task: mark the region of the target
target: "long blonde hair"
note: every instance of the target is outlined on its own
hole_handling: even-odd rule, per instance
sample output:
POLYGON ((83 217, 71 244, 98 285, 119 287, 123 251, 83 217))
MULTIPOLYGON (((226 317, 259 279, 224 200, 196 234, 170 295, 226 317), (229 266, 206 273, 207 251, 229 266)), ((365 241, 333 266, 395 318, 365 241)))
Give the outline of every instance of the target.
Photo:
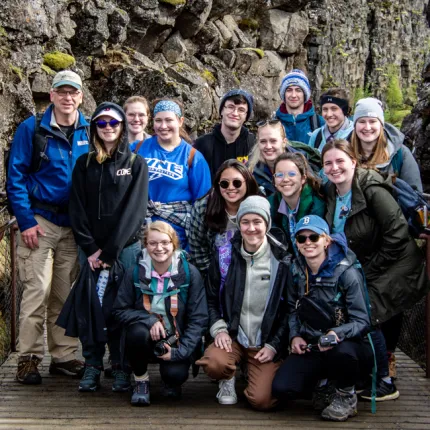
MULTIPOLYGON (((98 164, 102 164, 106 159, 111 157, 111 153, 107 152, 103 142, 98 135, 98 134, 97 130, 94 134, 93 140, 93 144, 96 149, 96 160, 100 163, 98 164)), ((120 122, 119 127, 121 127, 121 131, 118 138, 116 142, 115 148, 112 150, 112 154, 117 149, 121 142, 123 138, 124 130, 124 126, 123 122, 120 122)))
POLYGON ((381 131, 379 136, 373 152, 371 156, 368 160, 364 160, 364 156, 362 148, 360 139, 357 135, 354 127, 351 140, 351 147, 354 154, 355 158, 360 166, 369 169, 373 169, 377 170, 376 166, 380 164, 386 163, 389 159, 388 149, 388 143, 382 126, 381 131))
POLYGON ((286 135, 285 130, 281 122, 280 121, 272 124, 268 122, 262 126, 258 127, 257 132, 256 142, 250 154, 249 159, 247 166, 249 170, 253 173, 256 165, 260 162, 266 163, 262 155, 259 145, 259 136, 260 130, 266 127, 278 128, 279 129, 282 140, 285 140, 284 151, 289 143, 286 135))

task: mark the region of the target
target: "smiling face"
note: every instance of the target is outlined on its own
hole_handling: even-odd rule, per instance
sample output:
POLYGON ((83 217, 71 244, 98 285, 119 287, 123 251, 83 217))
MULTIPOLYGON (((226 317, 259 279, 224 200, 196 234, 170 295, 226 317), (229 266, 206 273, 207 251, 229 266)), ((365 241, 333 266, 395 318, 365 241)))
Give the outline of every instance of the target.
POLYGON ((240 220, 240 229, 241 233, 244 243, 244 247, 246 251, 250 252, 254 252, 258 250, 262 244, 267 231, 267 226, 265 220, 259 215, 250 213, 243 216, 240 220))
POLYGON ((324 172, 327 176, 329 180, 333 183, 337 185, 351 185, 354 176, 356 165, 356 161, 352 159, 344 152, 342 150, 333 148, 327 151, 324 155, 323 164, 324 172))
POLYGON ((154 230, 151 231, 149 231, 146 241, 146 247, 149 255, 153 261, 157 264, 163 264, 170 265, 172 260, 172 256, 174 251, 174 246, 169 236, 165 233, 154 230))
POLYGON ((345 119, 345 115, 340 107, 333 103, 325 103, 322 107, 322 115, 328 127, 330 132, 335 132, 340 128, 343 123, 345 119))
POLYGON ((290 160, 282 160, 277 163, 276 168, 274 175, 275 185, 276 189, 280 192, 285 200, 292 200, 298 197, 301 193, 304 185, 306 181, 306 176, 302 176, 298 168, 294 162, 290 160), (282 173, 284 175, 278 175, 282 173))
POLYGON ((329 245, 329 241, 325 235, 319 236, 318 242, 312 242, 309 237, 317 234, 310 230, 302 230, 297 233, 296 237, 300 235, 303 236, 307 236, 305 243, 299 243, 296 239, 296 244, 299 251, 306 259, 315 259, 320 257, 325 256, 325 248, 329 245))
POLYGON ((381 122, 377 118, 369 117, 362 117, 357 120, 355 126, 355 131, 360 141, 368 145, 376 145, 379 137, 383 129, 381 122))
POLYGON ((144 104, 140 102, 134 102, 136 103, 131 103, 126 106, 126 114, 129 130, 132 134, 136 135, 144 132, 148 122, 148 113, 146 108, 144 104))
POLYGON ((294 109, 298 109, 299 107, 304 105, 304 97, 305 97, 302 89, 298 86, 292 85, 287 88, 284 97, 287 108, 294 109))
POLYGON ((160 141, 168 143, 180 139, 179 130, 183 123, 184 118, 178 118, 174 112, 166 111, 162 111, 164 112, 159 112, 155 115, 153 124, 155 133, 160 141))
POLYGON ((116 143, 120 136, 122 131, 123 127, 122 123, 118 123, 116 126, 112 127, 109 123, 113 118, 107 115, 102 115, 96 119, 96 125, 98 121, 105 121, 108 123, 106 127, 102 128, 96 127, 97 132, 98 136, 103 142, 109 146, 116 143))
POLYGON ((278 156, 282 154, 285 150, 287 143, 287 139, 282 135, 279 127, 274 127, 270 125, 259 127, 258 132, 258 143, 261 155, 265 162, 270 164, 274 162, 278 156))
POLYGON ((232 168, 226 168, 222 173, 220 177, 219 183, 222 183, 223 186, 224 184, 223 180, 228 182, 228 187, 224 188, 219 185, 220 194, 226 201, 232 204, 239 204, 244 198, 247 190, 246 183, 244 178, 236 169, 232 168), (238 189, 234 185, 238 185, 237 181, 241 181, 241 185, 238 189))
POLYGON ((83 95, 82 91, 75 88, 71 86, 66 85, 50 90, 50 99, 53 104, 56 111, 63 115, 69 115, 75 112, 81 104, 83 99, 83 95))
POLYGON ((248 109, 248 105, 246 102, 238 104, 236 104, 231 100, 227 100, 225 103, 221 113, 222 115, 222 125, 232 130, 240 129, 246 120, 248 109))

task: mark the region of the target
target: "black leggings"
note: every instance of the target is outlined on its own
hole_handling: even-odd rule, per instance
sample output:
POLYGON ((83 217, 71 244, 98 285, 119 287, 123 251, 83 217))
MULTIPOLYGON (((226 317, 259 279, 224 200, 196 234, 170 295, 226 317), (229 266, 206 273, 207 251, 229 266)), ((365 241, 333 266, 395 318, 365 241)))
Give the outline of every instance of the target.
POLYGON ((381 324, 381 329, 383 334, 385 338, 387 351, 394 352, 397 346, 401 331, 404 313, 400 313, 395 316, 387 321, 381 324))
POLYGON ((125 353, 129 363, 133 371, 136 376, 141 376, 146 373, 149 362, 157 361, 160 365, 160 374, 163 381, 167 385, 175 387, 180 386, 188 379, 189 368, 191 363, 189 359, 181 361, 165 361, 156 359, 153 352, 155 343, 151 338, 149 331, 143 323, 135 323, 126 328, 126 338, 125 353))
POLYGON ((337 388, 345 388, 354 386, 361 375, 369 372, 372 367, 372 354, 370 345, 360 340, 344 340, 335 347, 327 352, 311 351, 302 355, 296 354, 290 354, 284 363, 280 367, 275 376, 272 385, 272 393, 274 397, 281 399, 308 398, 313 391, 318 380, 325 378, 337 381, 337 388))

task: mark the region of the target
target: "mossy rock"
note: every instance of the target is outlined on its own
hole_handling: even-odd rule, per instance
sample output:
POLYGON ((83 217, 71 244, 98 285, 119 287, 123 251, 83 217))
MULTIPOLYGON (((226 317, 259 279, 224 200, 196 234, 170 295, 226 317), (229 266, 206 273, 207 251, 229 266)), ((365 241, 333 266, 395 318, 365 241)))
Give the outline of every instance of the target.
POLYGON ((57 73, 53 70, 48 66, 44 64, 42 64, 41 68, 44 72, 50 76, 53 76, 57 73))
POLYGON ((265 55, 264 50, 257 48, 244 48, 244 50, 252 51, 256 53, 260 58, 260 59, 264 58, 265 55))
POLYGON ((245 18, 239 21, 239 26, 244 28, 248 28, 251 30, 256 30, 260 28, 260 24, 259 23, 256 19, 250 18, 245 18))
POLYGON ((10 63, 9 67, 11 71, 19 77, 20 81, 24 80, 23 79, 23 73, 22 69, 18 67, 11 64, 10 63))
POLYGON ((162 3, 167 4, 173 6, 179 6, 184 5, 186 4, 186 0, 159 0, 159 3, 162 3))
POLYGON ((5 31, 4 27, 0 26, 0 39, 1 37, 5 37, 7 36, 6 29, 5 31))
POLYGON ((47 66, 56 71, 64 70, 75 64, 75 59, 73 56, 57 51, 53 51, 55 52, 50 52, 45 54, 43 58, 43 63, 47 66))
POLYGON ((203 78, 207 81, 212 84, 216 82, 216 78, 215 77, 209 70, 205 69, 200 73, 203 78))

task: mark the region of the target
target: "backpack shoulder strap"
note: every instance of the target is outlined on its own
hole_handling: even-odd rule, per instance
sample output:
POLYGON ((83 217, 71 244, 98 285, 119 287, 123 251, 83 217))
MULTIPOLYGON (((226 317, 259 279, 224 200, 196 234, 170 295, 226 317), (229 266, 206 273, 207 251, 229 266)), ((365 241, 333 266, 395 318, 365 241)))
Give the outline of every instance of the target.
POLYGON ((46 150, 48 143, 48 138, 47 131, 40 127, 41 123, 44 113, 39 112, 35 116, 35 128, 33 138, 33 148, 31 164, 30 169, 31 172, 36 172, 40 170, 43 160, 48 161, 49 160, 46 154, 46 150))
POLYGON ((193 147, 192 147, 189 154, 188 158, 188 162, 187 162, 189 170, 192 166, 193 161, 196 151, 197 150, 193 147))
POLYGON ((133 152, 131 155, 130 164, 130 166, 133 166, 134 162, 137 157, 137 153, 133 152))
POLYGON ((315 144, 314 142, 314 147, 315 149, 319 149, 320 146, 323 139, 323 130, 321 129, 318 133, 316 137, 315 144))
POLYGON ((402 169, 403 161, 403 152, 401 146, 400 148, 396 153, 392 159, 391 163, 393 170, 396 175, 396 176, 400 176, 400 173, 402 169))
POLYGON ((88 168, 90 162, 92 157, 95 153, 95 151, 91 151, 89 152, 88 152, 86 164, 86 168, 88 168))
POLYGON ((133 152, 135 154, 137 154, 143 143, 145 139, 143 139, 139 141, 135 148, 133 152))
POLYGON ((310 121, 311 129, 312 132, 318 128, 320 127, 319 124, 319 119, 317 114, 316 113, 310 117, 310 121))

